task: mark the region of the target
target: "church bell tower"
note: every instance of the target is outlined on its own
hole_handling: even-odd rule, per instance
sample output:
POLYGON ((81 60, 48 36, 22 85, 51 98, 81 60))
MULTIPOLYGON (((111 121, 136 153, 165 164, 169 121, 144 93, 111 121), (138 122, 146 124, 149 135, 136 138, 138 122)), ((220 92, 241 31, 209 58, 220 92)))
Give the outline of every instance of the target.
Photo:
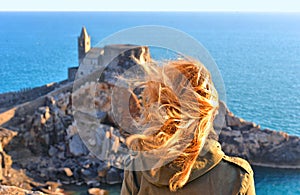
POLYGON ((91 48, 91 37, 89 36, 85 27, 82 27, 81 33, 79 37, 78 38, 78 58, 79 66, 80 64, 84 58, 86 54, 91 48))

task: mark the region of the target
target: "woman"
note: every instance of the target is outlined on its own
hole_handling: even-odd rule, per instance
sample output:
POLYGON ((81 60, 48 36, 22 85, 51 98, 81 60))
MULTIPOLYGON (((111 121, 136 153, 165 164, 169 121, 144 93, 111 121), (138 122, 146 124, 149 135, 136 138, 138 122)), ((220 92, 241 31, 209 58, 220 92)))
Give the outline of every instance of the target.
POLYGON ((162 66, 158 66, 154 64, 148 65, 143 65, 146 80, 139 84, 142 92, 138 95, 133 95, 138 102, 139 114, 136 120, 142 130, 129 136, 126 141, 129 148, 134 151, 141 154, 144 158, 132 159, 138 161, 152 159, 150 168, 141 169, 141 166, 135 169, 134 164, 132 169, 125 171, 121 195, 134 194, 205 194, 255 194, 253 172, 247 161, 237 157, 229 157, 224 154, 219 143, 213 139, 209 138, 209 135, 214 133, 213 126, 213 121, 218 109, 218 95, 212 81, 210 73, 203 65, 195 61, 179 60, 168 62, 162 66))

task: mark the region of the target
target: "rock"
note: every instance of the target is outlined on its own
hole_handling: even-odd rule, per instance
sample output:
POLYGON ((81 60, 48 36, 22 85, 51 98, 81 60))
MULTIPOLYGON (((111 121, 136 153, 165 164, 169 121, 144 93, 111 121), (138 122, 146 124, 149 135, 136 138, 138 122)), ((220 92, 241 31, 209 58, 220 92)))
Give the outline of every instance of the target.
POLYGON ((97 177, 97 172, 91 169, 82 169, 81 172, 84 177, 85 178, 89 179, 97 177))
POLYGON ((51 157, 56 155, 58 151, 58 149, 56 147, 52 146, 50 146, 50 148, 48 152, 49 156, 51 157))
POLYGON ((66 147, 65 143, 61 142, 55 146, 61 151, 65 151, 66 149, 66 147))
POLYGON ((0 127, 0 140, 2 148, 3 148, 9 143, 11 139, 15 137, 17 134, 17 132, 13 131, 10 130, 2 127, 0 127))
POLYGON ((66 131, 67 133, 67 135, 69 138, 78 133, 76 125, 77 124, 73 122, 73 124, 68 127, 66 131))
POLYGON ((233 127, 236 126, 240 126, 241 124, 241 123, 240 119, 234 116, 228 115, 226 115, 226 122, 227 126, 233 127))
POLYGON ((72 137, 69 142, 69 149, 71 153, 75 156, 87 155, 89 151, 88 150, 82 141, 79 135, 80 134, 76 134, 73 136, 72 137))
POLYGON ((64 152, 59 152, 57 155, 58 158, 62 160, 66 159, 64 152))
POLYGON ((66 167, 65 166, 64 170, 67 176, 69 177, 73 176, 73 173, 70 168, 66 167))
POLYGON ((223 127, 227 127, 226 126, 225 116, 228 109, 229 108, 227 108, 225 103, 221 101, 219 101, 219 106, 218 113, 215 118, 214 121, 214 130, 219 134, 223 127))
POLYGON ((41 117, 41 124, 45 124, 51 116, 49 107, 47 106, 42 106, 44 107, 39 107, 38 109, 38 113, 42 114, 40 115, 41 117))
POLYGON ((242 136, 238 137, 235 137, 233 140, 239 143, 243 143, 243 139, 244 140, 242 136))
POLYGON ((88 191, 89 195, 107 195, 110 193, 106 190, 105 190, 98 188, 90 188, 88 191))
POLYGON ((115 184, 122 183, 122 179, 120 175, 121 171, 117 170, 117 169, 113 167, 109 170, 108 171, 106 175, 106 182, 109 184, 115 184))
POLYGON ((242 124, 240 128, 238 129, 241 131, 247 131, 254 127, 254 124, 252 123, 247 122, 249 123, 247 124, 242 124))
POLYGON ((236 117, 231 113, 227 113, 225 117, 226 121, 226 126, 232 127, 237 126, 238 126, 242 123, 240 123, 240 119, 236 117))
POLYGON ((56 182, 49 181, 47 182, 46 183, 46 187, 48 188, 44 188, 42 189, 45 193, 49 194, 58 195, 63 195, 62 190, 57 187, 61 186, 61 184, 56 182))
POLYGON ((105 169, 103 170, 99 170, 98 172, 98 176, 101 177, 106 177, 107 173, 107 170, 105 169))
POLYGON ((3 195, 47 195, 41 192, 35 191, 31 191, 20 188, 14 186, 10 186, 0 185, 0 194, 3 195))

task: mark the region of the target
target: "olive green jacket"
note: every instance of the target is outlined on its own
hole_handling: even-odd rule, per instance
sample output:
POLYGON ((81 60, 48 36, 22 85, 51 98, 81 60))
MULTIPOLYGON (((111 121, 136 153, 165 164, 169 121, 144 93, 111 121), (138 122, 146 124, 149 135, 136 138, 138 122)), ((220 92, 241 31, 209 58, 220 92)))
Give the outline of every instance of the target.
POLYGON ((124 179, 121 191, 121 195, 157 195, 161 194, 165 195, 182 194, 192 195, 196 194, 203 195, 221 195, 244 194, 250 195, 255 194, 253 172, 248 162, 240 158, 226 156, 223 152, 219 143, 213 140, 209 146, 208 151, 203 155, 199 155, 188 181, 184 187, 174 192, 170 192, 169 187, 169 179, 176 173, 176 169, 169 166, 168 165, 161 167, 154 177, 151 176, 150 171, 125 171, 124 175, 124 179))

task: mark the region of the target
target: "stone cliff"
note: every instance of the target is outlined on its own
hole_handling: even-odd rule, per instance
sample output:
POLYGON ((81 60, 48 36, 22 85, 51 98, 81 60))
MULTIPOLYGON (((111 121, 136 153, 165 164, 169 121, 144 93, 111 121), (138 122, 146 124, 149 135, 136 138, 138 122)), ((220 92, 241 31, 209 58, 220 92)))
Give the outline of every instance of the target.
MULTIPOLYGON (((130 52, 119 56, 112 61, 113 65, 106 69, 105 76, 96 82, 90 81, 83 76, 77 83, 70 82, 66 83, 44 95, 6 110, 0 113, 0 138, 2 146, 5 147, 2 157, 6 158, 4 170, 7 166, 9 170, 23 170, 25 176, 41 182, 53 181, 65 184, 86 184, 92 186, 97 186, 101 183, 113 184, 122 182, 123 171, 115 167, 121 167, 125 157, 122 152, 125 146, 124 132, 114 123, 114 119, 112 115, 111 94, 114 87, 111 79, 115 73, 116 69, 121 72, 137 63, 136 59, 148 61, 150 55, 145 46, 144 47, 130 48, 130 52), (74 106, 81 111, 83 123, 74 120, 73 111, 74 106), (83 141, 80 132, 81 128, 90 129, 83 141), (98 156, 105 157, 106 161, 99 160, 98 156), (85 100, 80 101, 81 96, 85 96, 85 100), (81 103, 73 106, 74 101, 81 103), (94 109, 89 109, 91 105, 94 109)), ((300 168, 300 141, 299 137, 289 135, 285 133, 260 128, 260 126, 237 117, 221 102, 219 116, 225 120, 225 124, 216 122, 216 130, 220 131, 219 140, 225 153, 235 156, 240 156, 248 160, 253 165, 258 165, 285 168, 300 168)), ((122 98, 116 101, 122 102, 122 98)), ((6 177, 4 172, 2 176, 6 177)))
POLYGON ((296 136, 288 135, 287 133, 268 129, 261 129, 260 126, 252 122, 246 121, 242 119, 237 117, 223 104, 223 106, 221 106, 225 108, 225 117, 226 125, 223 127, 219 137, 219 141, 222 145, 222 149, 228 154, 234 156, 239 156, 248 160, 252 165, 281 168, 300 168, 300 138, 296 136))

